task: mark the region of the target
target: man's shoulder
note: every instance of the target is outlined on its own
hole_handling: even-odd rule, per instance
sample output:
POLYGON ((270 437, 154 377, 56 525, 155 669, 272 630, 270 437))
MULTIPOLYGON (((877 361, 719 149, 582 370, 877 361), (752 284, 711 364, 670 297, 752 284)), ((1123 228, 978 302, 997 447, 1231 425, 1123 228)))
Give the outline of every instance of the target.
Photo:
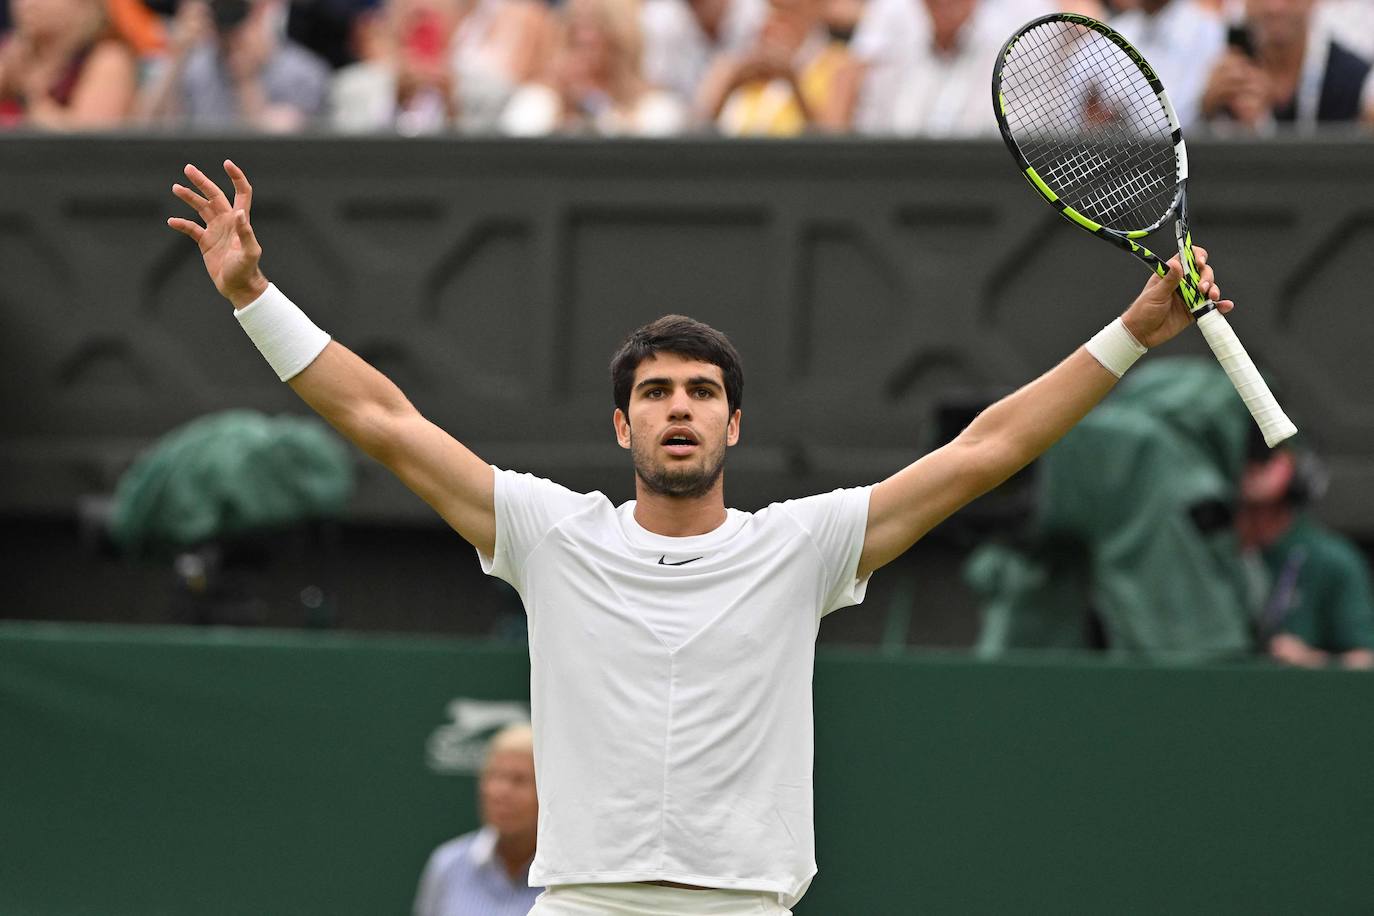
POLYGON ((546 502, 551 500, 562 506, 572 507, 611 506, 609 498, 599 491, 581 491, 533 473, 493 467, 496 477, 498 491, 504 499, 530 499, 546 502))
POLYGON ((874 485, 841 488, 773 503, 753 514, 754 523, 763 526, 784 526, 811 533, 817 525, 831 521, 848 512, 866 512, 868 499, 874 485))

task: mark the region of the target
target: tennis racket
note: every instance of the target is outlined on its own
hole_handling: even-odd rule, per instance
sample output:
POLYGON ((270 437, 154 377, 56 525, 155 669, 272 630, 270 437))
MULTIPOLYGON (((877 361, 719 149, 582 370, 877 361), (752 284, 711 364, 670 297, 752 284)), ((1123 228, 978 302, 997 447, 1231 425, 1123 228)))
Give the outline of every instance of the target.
POLYGON ((1114 29, 1088 16, 1057 12, 1028 22, 1007 41, 997 58, 992 81, 993 105, 1003 139, 1031 184, 1061 214, 1080 227, 1138 257, 1162 277, 1168 274, 1167 263, 1139 242, 1172 219, 1184 275, 1178 292, 1271 447, 1296 432, 1223 315, 1199 290, 1200 276, 1193 256, 1187 209, 1188 157, 1177 118, 1158 76, 1140 53, 1114 29))

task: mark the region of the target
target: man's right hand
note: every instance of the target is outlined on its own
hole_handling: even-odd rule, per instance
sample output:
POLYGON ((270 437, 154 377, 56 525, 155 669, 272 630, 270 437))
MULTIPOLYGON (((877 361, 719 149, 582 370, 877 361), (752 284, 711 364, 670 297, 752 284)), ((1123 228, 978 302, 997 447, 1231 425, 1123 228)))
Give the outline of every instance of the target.
POLYGON ((231 161, 225 160, 224 167, 235 188, 235 198, 232 207, 221 189, 195 166, 187 164, 184 171, 197 190, 174 184, 172 188, 174 195, 193 208, 205 224, 176 217, 167 219, 168 225, 196 241, 204 259, 207 272, 219 291, 239 310, 258 298, 267 290, 268 282, 258 266, 262 251, 253 233, 250 221, 252 190, 245 174, 231 161))

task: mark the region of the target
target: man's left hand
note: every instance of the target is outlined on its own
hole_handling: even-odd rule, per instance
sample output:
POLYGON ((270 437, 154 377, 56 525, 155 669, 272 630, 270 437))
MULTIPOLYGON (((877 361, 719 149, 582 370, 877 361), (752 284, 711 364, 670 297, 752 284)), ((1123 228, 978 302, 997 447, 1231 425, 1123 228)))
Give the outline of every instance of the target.
MULTIPOLYGON (((1167 277, 1151 276, 1141 293, 1122 316, 1126 327, 1139 343, 1152 348, 1171 339, 1193 322, 1178 290, 1183 274, 1178 255, 1168 261, 1169 273, 1167 277)), ((1222 298, 1205 249, 1194 245, 1193 250, 1200 277, 1200 291, 1224 314, 1234 309, 1234 302, 1222 298)))

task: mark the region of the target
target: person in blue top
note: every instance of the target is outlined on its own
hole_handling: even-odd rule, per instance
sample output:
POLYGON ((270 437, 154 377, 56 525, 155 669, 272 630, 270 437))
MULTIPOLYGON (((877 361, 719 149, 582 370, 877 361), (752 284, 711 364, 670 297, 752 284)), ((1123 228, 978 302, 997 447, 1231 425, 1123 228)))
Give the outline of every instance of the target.
POLYGON ((492 738, 479 779, 479 805, 483 827, 444 843, 431 854, 422 875, 414 907, 414 916, 525 916, 544 888, 529 886, 528 875, 535 851, 538 811, 533 752, 533 732, 528 724, 513 724, 503 729, 492 738))

